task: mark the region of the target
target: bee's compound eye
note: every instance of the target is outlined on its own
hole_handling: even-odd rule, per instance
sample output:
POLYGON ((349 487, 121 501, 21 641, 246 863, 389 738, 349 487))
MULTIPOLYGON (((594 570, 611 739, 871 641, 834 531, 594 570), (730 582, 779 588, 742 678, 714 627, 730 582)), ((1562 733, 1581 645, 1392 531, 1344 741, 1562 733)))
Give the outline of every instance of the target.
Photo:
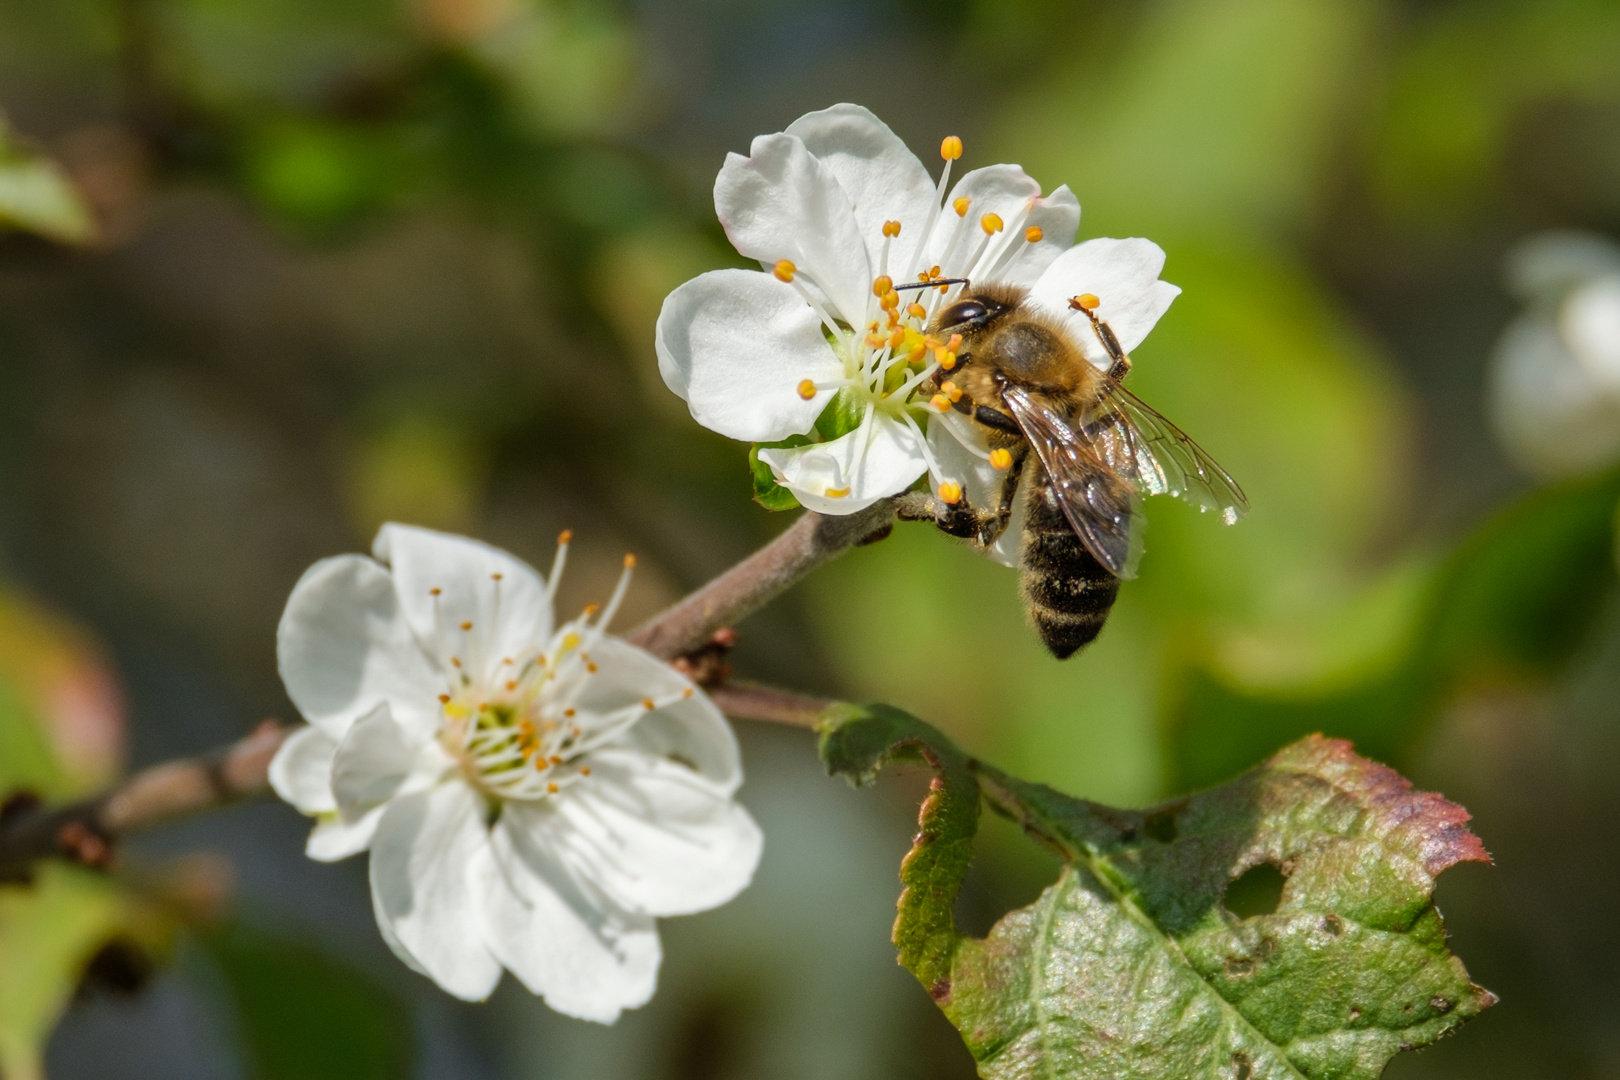
POLYGON ((939 322, 941 327, 946 328, 984 321, 990 312, 988 308, 983 302, 972 299, 960 301, 941 312, 939 322))

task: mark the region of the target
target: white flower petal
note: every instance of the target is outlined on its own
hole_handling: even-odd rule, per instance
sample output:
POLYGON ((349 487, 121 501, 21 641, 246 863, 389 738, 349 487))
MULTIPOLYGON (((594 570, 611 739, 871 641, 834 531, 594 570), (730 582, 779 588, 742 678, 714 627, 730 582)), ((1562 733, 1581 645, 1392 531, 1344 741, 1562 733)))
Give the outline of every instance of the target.
POLYGON ((365 556, 347 555, 318 561, 303 575, 291 593, 277 632, 278 664, 287 692, 304 717, 337 741, 353 721, 385 700, 392 706, 396 720, 416 730, 430 731, 437 725, 437 695, 443 687, 406 624, 397 604, 393 580, 385 568, 365 556))
POLYGON ((573 785, 556 804, 557 815, 573 832, 558 842, 577 866, 619 903, 631 909, 658 916, 690 914, 726 903, 749 884, 762 851, 762 834, 746 810, 731 799, 729 790, 715 787, 687 767, 670 760, 625 750, 594 753, 591 776, 573 785))
POLYGON ((889 270, 898 279, 912 268, 902 266, 900 261, 916 248, 918 234, 925 225, 934 203, 935 185, 924 166, 893 131, 866 108, 851 104, 841 104, 802 116, 786 129, 786 134, 799 137, 811 153, 830 170, 853 205, 853 211, 873 274, 877 274, 884 242, 882 231, 885 221, 895 220, 902 224, 901 236, 892 242, 889 270))
POLYGON ((1559 313, 1559 330, 1570 351, 1604 393, 1620 395, 1620 275, 1596 278, 1576 289, 1565 301, 1559 313))
POLYGON ((824 514, 850 514, 906 489, 927 469, 918 438, 908 426, 880 412, 867 423, 831 442, 789 448, 761 449, 758 455, 805 507, 824 514), (847 494, 838 497, 827 492, 847 489, 847 494))
POLYGON ((424 972, 449 993, 465 1000, 483 1000, 495 989, 502 967, 486 946, 485 917, 474 882, 474 862, 489 846, 481 799, 465 783, 448 782, 427 791, 401 796, 388 804, 371 842, 370 875, 374 910, 386 938, 397 953, 424 972))
POLYGON ((1037 198, 1021 228, 1013 228, 1009 222, 1008 234, 994 262, 988 262, 991 275, 983 280, 1031 287, 1058 257, 1073 246, 1081 213, 1079 201, 1065 184, 1044 197, 1037 198), (1023 239, 1025 231, 1032 226, 1041 228, 1042 238, 1032 244, 1023 239))
POLYGON ((864 326, 873 277, 850 200, 829 168, 816 159, 797 136, 779 133, 755 138, 748 158, 729 153, 714 185, 717 216, 738 253, 770 265, 789 259, 828 298, 835 310, 831 313, 853 326, 864 326))
MULTIPOLYGON (((943 480, 961 484, 970 504, 979 509, 993 509, 999 506, 1007 472, 994 469, 987 460, 971 453, 962 441, 988 451, 988 445, 982 430, 965 416, 952 410, 931 419, 928 431, 928 442, 938 468, 932 477, 935 491, 943 480)), ((1007 566, 1018 565, 1024 510, 1024 491, 1022 485, 1016 496, 1009 526, 985 552, 988 557, 1007 566)), ((1025 474, 1034 474, 1034 464, 1025 464, 1025 474)))
POLYGON ((572 859, 553 850, 547 838, 555 825, 551 806, 508 803, 492 831, 489 849, 481 858, 479 878, 487 928, 487 947, 530 989, 556 1011, 582 1019, 611 1024, 623 1010, 644 1004, 653 995, 662 952, 652 917, 621 910, 572 871, 572 859))
POLYGON ((387 705, 381 705, 352 725, 337 749, 331 768, 331 788, 344 821, 353 822, 396 795, 411 773, 417 754, 402 728, 393 720, 387 705))
POLYGON ((318 861, 334 862, 365 851, 369 846, 386 806, 378 806, 352 822, 346 822, 334 812, 321 818, 309 836, 306 845, 306 856, 318 861))
POLYGON ((1018 166, 1002 164, 976 169, 964 175, 950 192, 929 239, 927 263, 940 265, 944 277, 971 277, 977 283, 1009 280, 1001 274, 993 272, 1002 253, 1015 243, 1023 243, 1023 220, 1040 196, 1040 185, 1018 166), (986 214, 995 213, 1002 221, 1001 231, 986 235, 981 224, 986 214), (953 206, 961 197, 969 200, 966 215, 958 215, 953 206))
POLYGON ((1098 238, 1072 247, 1055 259, 1031 289, 1030 300, 1065 321, 1092 364, 1106 370, 1110 359, 1086 317, 1068 307, 1069 298, 1085 293, 1095 294, 1101 302, 1095 314, 1109 325, 1127 354, 1141 343, 1181 290, 1177 287, 1157 279, 1166 258, 1158 245, 1141 238, 1120 239, 1098 238))
MULTIPOLYGON (((381 527, 372 547, 376 559, 390 566, 401 612, 424 649, 439 665, 446 665, 456 656, 473 679, 492 682, 503 658, 514 658, 545 646, 552 633, 552 612, 542 576, 516 556, 475 540, 412 526, 389 523, 381 527)), ((437 702, 430 698, 436 723, 437 702)))
POLYGON ((691 763, 706 779, 729 795, 741 784, 741 754, 734 733, 712 701, 681 674, 648 653, 616 638, 605 638, 591 647, 591 655, 599 670, 581 681, 570 703, 579 710, 605 714, 631 706, 645 698, 668 699, 692 689, 692 696, 664 706, 641 718, 615 742, 659 757, 676 756, 691 763))
POLYGON ((1595 382, 1588 368, 1569 352, 1552 320, 1529 314, 1508 325, 1493 355, 1488 399, 1490 419, 1499 439, 1518 463, 1533 474, 1552 477, 1582 474, 1603 468, 1620 457, 1620 398, 1595 382))
POLYGON ((268 770, 268 780, 275 793, 307 816, 335 811, 337 804, 332 788, 332 765, 338 744, 322 730, 313 726, 307 726, 291 733, 273 758, 268 770))
POLYGON ((655 342, 660 371, 669 388, 688 403, 695 421, 728 437, 750 441, 773 441, 808 432, 834 392, 824 389, 807 401, 797 392, 801 380, 828 381, 844 377, 844 364, 825 339, 818 316, 793 287, 759 271, 730 269, 708 272, 680 286, 665 299, 657 324, 655 342))

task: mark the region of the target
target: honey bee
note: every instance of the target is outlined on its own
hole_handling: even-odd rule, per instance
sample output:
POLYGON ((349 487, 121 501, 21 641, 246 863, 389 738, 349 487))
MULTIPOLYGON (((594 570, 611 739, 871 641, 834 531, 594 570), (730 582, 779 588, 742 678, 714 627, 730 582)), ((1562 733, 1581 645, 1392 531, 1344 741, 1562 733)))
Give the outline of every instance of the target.
MULTIPOLYGON (((1117 595, 1121 579, 1133 577, 1140 552, 1140 497, 1152 494, 1174 494, 1233 523, 1250 508, 1241 487, 1191 438, 1121 385, 1131 363, 1110 326, 1095 314, 1100 300, 1090 293, 1072 298, 1069 307, 1084 314, 1111 363, 1106 372, 1091 364, 1065 325, 1027 303, 1027 289, 993 284, 965 291, 931 320, 930 334, 938 339, 961 334, 954 367, 933 376, 951 404, 986 432, 994 461, 1007 467, 997 507, 972 508, 963 492, 911 496, 898 507, 902 518, 933 521, 942 530, 988 548, 1008 529, 1021 485, 1025 488, 1025 520, 1020 543, 1020 589, 1028 613, 1047 648, 1061 660, 1097 638, 1117 595)), ((934 280, 931 286, 971 283, 934 280)))

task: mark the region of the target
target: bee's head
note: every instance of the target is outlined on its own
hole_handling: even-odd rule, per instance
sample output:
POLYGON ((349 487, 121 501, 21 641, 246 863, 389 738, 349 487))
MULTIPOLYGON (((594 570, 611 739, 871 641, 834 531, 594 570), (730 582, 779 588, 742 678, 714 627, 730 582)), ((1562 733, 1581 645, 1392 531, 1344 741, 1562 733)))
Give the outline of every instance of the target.
POLYGON ((1005 287, 987 286, 967 291, 940 311, 932 321, 931 332, 941 337, 960 333, 966 341, 970 341, 1019 305, 1023 299, 1023 290, 1005 287))

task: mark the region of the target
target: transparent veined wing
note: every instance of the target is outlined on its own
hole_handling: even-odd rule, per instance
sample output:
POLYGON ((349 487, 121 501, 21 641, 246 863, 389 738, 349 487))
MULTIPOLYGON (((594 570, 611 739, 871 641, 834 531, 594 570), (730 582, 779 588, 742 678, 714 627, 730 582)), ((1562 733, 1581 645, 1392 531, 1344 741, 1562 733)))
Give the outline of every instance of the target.
POLYGON ((1204 510, 1217 511, 1228 525, 1249 512, 1249 503, 1239 484, 1185 432, 1120 385, 1110 380, 1098 404, 1081 427, 1085 437, 1096 447, 1097 456, 1122 477, 1133 483, 1143 494, 1172 494, 1204 510))
POLYGON ((1140 547, 1136 542, 1136 492, 1098 454, 1086 436, 1075 432, 1066 418, 1016 385, 1003 385, 1002 398, 1042 464, 1063 514, 1087 549, 1109 571, 1119 577, 1133 577, 1140 547))

